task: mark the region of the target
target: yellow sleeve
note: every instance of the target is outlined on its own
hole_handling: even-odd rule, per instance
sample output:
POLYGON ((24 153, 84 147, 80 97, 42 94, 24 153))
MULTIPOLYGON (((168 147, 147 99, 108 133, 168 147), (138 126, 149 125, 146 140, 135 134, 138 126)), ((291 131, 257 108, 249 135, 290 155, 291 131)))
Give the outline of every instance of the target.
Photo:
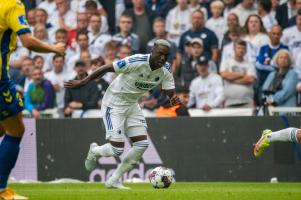
POLYGON ((20 35, 25 33, 29 33, 31 32, 25 15, 25 9, 23 4, 21 1, 17 1, 16 4, 11 7, 8 12, 7 17, 7 21, 8 27, 12 29, 17 35, 20 35))

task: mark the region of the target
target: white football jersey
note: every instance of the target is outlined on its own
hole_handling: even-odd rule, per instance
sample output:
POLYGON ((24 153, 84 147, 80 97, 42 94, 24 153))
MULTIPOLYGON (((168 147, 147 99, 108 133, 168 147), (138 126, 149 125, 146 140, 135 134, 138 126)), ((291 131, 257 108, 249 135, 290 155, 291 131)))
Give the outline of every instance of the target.
POLYGON ((300 52, 301 48, 301 31, 299 30, 298 29, 296 25, 295 26, 287 28, 283 31, 283 35, 281 39, 282 43, 288 46, 290 51, 291 52, 294 59, 298 58, 297 57, 297 54, 300 52))
POLYGON ((137 102, 140 97, 145 93, 149 91, 154 88, 160 84, 162 84, 162 89, 165 90, 174 89, 175 87, 174 80, 171 71, 171 67, 169 63, 165 63, 162 67, 153 71, 151 70, 149 62, 150 54, 135 54, 135 55, 127 57, 121 60, 113 62, 113 66, 116 73, 119 74, 115 80, 111 83, 106 92, 103 98, 102 103, 107 106, 128 106, 132 105, 137 102))

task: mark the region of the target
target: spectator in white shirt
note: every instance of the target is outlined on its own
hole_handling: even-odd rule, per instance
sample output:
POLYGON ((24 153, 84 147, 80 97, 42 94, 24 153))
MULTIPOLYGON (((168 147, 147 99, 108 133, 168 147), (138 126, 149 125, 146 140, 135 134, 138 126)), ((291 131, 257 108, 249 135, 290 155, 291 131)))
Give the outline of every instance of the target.
POLYGON ((240 26, 243 26, 245 23, 247 19, 250 15, 258 13, 254 6, 254 0, 241 0, 243 1, 230 11, 231 12, 233 12, 239 16, 240 26))
POLYGON ((272 2, 269 0, 259 0, 257 8, 259 16, 261 17, 264 26, 268 33, 271 30, 272 26, 277 24, 277 22, 275 18, 272 14, 271 12, 272 8, 272 2))
POLYGON ((101 30, 102 24, 102 20, 100 16, 98 15, 93 15, 90 17, 89 28, 90 32, 88 34, 89 38, 89 42, 91 53, 97 55, 104 56, 104 48, 106 43, 112 40, 112 36, 108 34, 102 33, 101 30))
POLYGON ((56 4, 54 0, 45 0, 41 2, 38 6, 38 8, 39 8, 43 9, 47 11, 49 18, 47 19, 52 19, 50 18, 54 15, 56 8, 56 4))
POLYGON ((64 70, 65 60, 63 55, 59 55, 57 54, 53 56, 53 70, 50 71, 44 74, 45 78, 49 80, 52 84, 54 88, 56 95, 56 104, 59 109, 63 110, 64 106, 64 96, 65 94, 64 81, 67 81, 74 78, 76 74, 76 73, 71 74, 66 72, 68 71, 64 70))
POLYGON ((104 9, 103 8, 99 9, 98 10, 97 4, 96 2, 92 0, 89 0, 85 2, 85 10, 82 12, 85 12, 90 20, 90 18, 93 15, 99 15, 101 18, 101 23, 102 23, 100 31, 102 33, 107 33, 108 31, 108 22, 107 15, 104 9))
POLYGON ((254 14, 256 15, 250 15, 247 19, 246 23, 245 23, 244 27, 246 34, 244 38, 243 39, 248 42, 250 42, 253 46, 255 50, 256 54, 257 52, 261 46, 268 44, 270 41, 270 40, 263 25, 263 23, 261 19, 258 15, 254 14))
POLYGON ((244 60, 244 55, 246 54, 247 42, 240 40, 235 43, 234 48, 235 55, 234 59, 228 59, 221 63, 220 72, 221 75, 224 80, 225 96, 225 107, 244 107, 251 108, 254 106, 253 99, 254 93, 253 89, 253 85, 256 81, 256 77, 255 66, 251 63, 244 60))
POLYGON ((224 90, 223 85, 222 78, 218 75, 209 71, 209 65, 207 60, 201 61, 203 60, 199 60, 196 65, 197 70, 199 76, 192 80, 190 87, 190 90, 188 107, 190 107, 194 106, 205 111, 209 111, 213 108, 216 108, 221 107, 224 100, 224 90))
POLYGON ((283 35, 281 39, 281 42, 287 45, 288 45, 289 49, 292 54, 294 61, 297 57, 297 56, 301 49, 301 9, 300 9, 297 14, 296 19, 296 25, 285 29, 283 32, 283 35))
MULTIPOLYGON (((242 29, 238 26, 232 26, 228 32, 228 36, 231 42, 230 42, 226 45, 223 47, 221 63, 222 63, 229 59, 233 59, 235 55, 234 50, 233 52, 234 47, 234 43, 242 39, 242 29)), ((246 53, 244 57, 244 60, 255 64, 256 60, 256 52, 254 48, 250 43, 251 42, 247 42, 247 46, 246 53)))
POLYGON ((177 6, 169 11, 166 20, 166 30, 168 34, 166 38, 173 42, 178 45, 179 45, 179 43, 180 35, 186 31, 191 27, 191 11, 188 7, 188 5, 187 0, 177 0, 177 6))
POLYGON ((55 31, 56 30, 60 28, 63 28, 67 30, 70 30, 76 27, 76 13, 71 10, 70 7, 70 1, 68 0, 55 0, 56 6, 57 8, 51 19, 48 20, 51 21, 55 27, 55 31))
POLYGON ((219 44, 219 48, 221 48, 221 45, 224 34, 226 32, 227 26, 226 22, 223 16, 222 15, 224 7, 224 5, 222 1, 218 0, 217 1, 213 1, 210 5, 212 16, 206 23, 206 27, 215 32, 216 35, 218 39, 219 44))

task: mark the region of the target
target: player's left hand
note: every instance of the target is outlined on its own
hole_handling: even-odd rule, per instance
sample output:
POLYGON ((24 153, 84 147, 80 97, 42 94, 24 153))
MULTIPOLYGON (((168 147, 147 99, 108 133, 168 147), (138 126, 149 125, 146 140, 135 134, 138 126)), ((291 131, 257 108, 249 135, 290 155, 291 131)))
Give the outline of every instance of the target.
POLYGON ((170 104, 173 106, 180 104, 181 104, 179 97, 176 95, 175 95, 171 97, 170 100, 170 104))

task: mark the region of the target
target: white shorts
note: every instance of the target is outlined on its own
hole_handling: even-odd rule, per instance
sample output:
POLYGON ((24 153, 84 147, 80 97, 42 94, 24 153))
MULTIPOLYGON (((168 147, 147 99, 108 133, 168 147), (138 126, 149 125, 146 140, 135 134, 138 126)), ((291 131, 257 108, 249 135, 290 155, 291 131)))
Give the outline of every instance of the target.
POLYGON ((125 136, 132 137, 140 135, 147 135, 147 126, 145 118, 140 107, 137 103, 132 106, 128 107, 110 107, 102 104, 101 111, 106 131, 106 139, 109 140, 120 142, 124 141, 125 136))

